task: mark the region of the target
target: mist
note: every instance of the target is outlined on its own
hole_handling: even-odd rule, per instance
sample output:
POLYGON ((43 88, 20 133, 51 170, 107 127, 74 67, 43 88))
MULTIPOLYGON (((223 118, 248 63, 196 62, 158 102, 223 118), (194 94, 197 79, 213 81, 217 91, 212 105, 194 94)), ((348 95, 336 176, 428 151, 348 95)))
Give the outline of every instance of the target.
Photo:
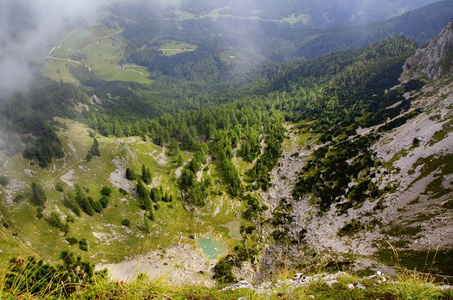
POLYGON ((80 22, 94 18, 97 11, 107 0, 79 0, 75 1, 57 0, 0 0, 0 98, 8 97, 12 92, 26 89, 32 81, 33 77, 30 62, 45 57, 51 48, 50 44, 62 29, 74 27, 80 22))

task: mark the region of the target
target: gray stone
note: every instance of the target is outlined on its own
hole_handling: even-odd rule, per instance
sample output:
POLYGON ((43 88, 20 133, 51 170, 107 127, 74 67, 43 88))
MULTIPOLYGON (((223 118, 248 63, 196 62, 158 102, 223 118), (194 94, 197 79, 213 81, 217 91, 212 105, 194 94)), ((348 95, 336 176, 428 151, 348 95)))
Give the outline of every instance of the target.
POLYGON ((357 283, 356 286, 356 288, 364 290, 367 288, 360 283, 357 283))
POLYGON ((404 65, 404 71, 402 79, 409 80, 412 78, 416 78, 422 75, 426 75, 430 79, 436 80, 452 70, 452 61, 446 61, 446 59, 452 59, 449 56, 453 48, 453 19, 442 31, 439 35, 430 41, 427 47, 418 49, 414 55, 408 59, 404 65), (444 68, 444 65, 449 65, 451 68, 444 68))
POLYGON ((303 281, 301 282, 305 281, 306 277, 303 273, 296 273, 296 274, 293 279, 293 281, 303 281))
POLYGON ((339 282, 338 280, 329 280, 331 281, 326 281, 326 284, 330 287, 334 286, 332 285, 339 282))

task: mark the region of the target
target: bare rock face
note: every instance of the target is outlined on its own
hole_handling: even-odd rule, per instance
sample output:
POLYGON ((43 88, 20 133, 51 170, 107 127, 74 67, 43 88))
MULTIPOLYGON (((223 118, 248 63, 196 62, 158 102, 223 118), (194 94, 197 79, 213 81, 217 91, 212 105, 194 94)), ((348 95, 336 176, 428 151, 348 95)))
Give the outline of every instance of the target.
POLYGON ((421 76, 425 76, 435 80, 453 71, 453 18, 438 36, 431 40, 429 44, 424 48, 418 49, 415 54, 407 60, 404 66, 404 72, 401 79, 405 81, 421 76))

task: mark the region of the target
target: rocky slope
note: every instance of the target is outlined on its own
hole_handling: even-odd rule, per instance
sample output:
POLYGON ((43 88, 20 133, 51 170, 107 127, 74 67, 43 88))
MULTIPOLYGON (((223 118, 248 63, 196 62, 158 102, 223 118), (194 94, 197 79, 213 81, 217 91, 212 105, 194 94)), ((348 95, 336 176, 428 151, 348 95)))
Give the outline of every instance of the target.
POLYGON ((427 78, 436 80, 452 71, 453 59, 453 19, 450 22, 437 37, 431 40, 427 47, 418 49, 415 55, 408 59, 405 65, 405 72, 403 75, 403 79, 408 79, 421 76, 426 76, 427 78))
MULTIPOLYGON (((393 259, 389 247, 393 247, 402 253, 411 253, 413 260, 436 248, 444 257, 438 256, 431 266, 436 272, 453 275, 451 267, 440 266, 451 258, 453 243, 453 81, 451 76, 453 36, 453 21, 444 30, 424 48, 408 59, 401 77, 405 82, 427 78, 432 80, 422 88, 404 95, 413 102, 409 111, 403 111, 395 119, 403 120, 402 125, 385 131, 380 128, 394 120, 389 120, 375 127, 357 130, 360 135, 377 135, 378 139, 370 148, 379 164, 369 172, 375 174, 371 180, 378 185, 382 195, 376 199, 369 199, 361 205, 350 208, 346 213, 340 212, 335 202, 325 213, 320 213, 318 208, 312 204, 312 196, 297 201, 293 199, 290 192, 296 181, 298 171, 302 169, 313 149, 308 152, 304 146, 294 147, 284 153, 280 160, 279 168, 273 172, 273 185, 268 194, 262 194, 263 201, 270 208, 277 208, 282 198, 286 198, 290 223, 286 227, 286 239, 273 243, 270 234, 273 229, 263 225, 264 248, 260 259, 261 269, 256 279, 272 271, 279 261, 294 266, 319 262, 324 259, 347 262, 354 260, 357 268, 391 271, 380 262, 388 263, 393 259), (415 116, 405 119, 412 111, 415 116), (291 155, 295 150, 298 155, 291 155)), ((267 224, 271 222, 272 214, 267 213, 267 224)), ((424 266, 414 264, 420 269, 424 266)))

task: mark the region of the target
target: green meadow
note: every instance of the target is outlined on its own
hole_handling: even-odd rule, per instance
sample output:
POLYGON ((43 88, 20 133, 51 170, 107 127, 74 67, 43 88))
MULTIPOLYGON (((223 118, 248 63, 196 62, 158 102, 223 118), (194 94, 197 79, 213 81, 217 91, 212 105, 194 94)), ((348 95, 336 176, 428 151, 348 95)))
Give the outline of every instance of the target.
MULTIPOLYGON (((224 186, 215 184, 215 189, 208 198, 204 207, 193 209, 185 206, 181 200, 177 186, 177 174, 182 168, 176 164, 176 157, 168 156, 166 149, 137 137, 118 138, 97 136, 101 157, 94 157, 88 162, 85 158, 93 142, 89 128, 79 122, 59 118, 58 135, 63 145, 66 157, 54 161, 46 168, 42 168, 22 158, 20 154, 10 157, 5 164, 4 173, 12 181, 0 195, 2 201, 0 207, 5 225, 0 227, 0 241, 2 248, 0 259, 4 261, 14 256, 34 255, 52 261, 56 260, 61 250, 68 249, 96 263, 103 262, 119 262, 132 255, 141 254, 151 250, 166 248, 180 242, 196 245, 195 237, 212 237, 224 243, 231 249, 240 242, 238 235, 238 225, 251 225, 239 217, 244 205, 241 201, 228 195, 224 186), (173 196, 174 201, 169 203, 163 202, 155 203, 155 221, 151 221, 151 229, 149 234, 144 231, 144 212, 135 193, 136 181, 125 180, 125 168, 129 167, 140 175, 142 163, 151 169, 153 179, 149 187, 162 186, 163 190, 173 196), (75 183, 83 188, 87 195, 95 200, 100 200, 102 187, 107 186, 112 190, 107 207, 100 213, 90 216, 84 213, 79 218, 69 209, 63 205, 63 199, 70 192, 74 192, 75 183), (37 219, 37 207, 30 203, 32 182, 40 183, 44 188, 47 198, 43 219, 37 219), (50 226, 45 220, 53 212, 57 212, 64 223, 69 215, 74 221, 69 223, 69 231, 66 235, 57 228, 50 226), (77 244, 71 246, 66 239, 71 237, 78 240, 85 238, 88 243, 88 252, 80 250, 77 244), (130 227, 121 224, 124 219, 130 220, 130 227), (64 191, 57 191, 55 186, 58 182, 64 191), (120 187, 129 192, 121 193, 120 187), (19 187, 15 189, 11 187, 11 183, 19 187)), ((202 172, 201 177, 210 175, 216 184, 222 181, 215 161, 207 164, 202 172)), ((191 159, 192 153, 180 152, 185 163, 191 159)))
POLYGON ((72 66, 83 65, 97 73, 103 78, 108 81, 130 81, 144 84, 148 84, 152 82, 149 78, 150 74, 145 67, 138 66, 133 64, 125 65, 120 65, 120 60, 122 56, 122 51, 125 41, 121 34, 121 30, 108 28, 98 24, 90 27, 79 27, 70 32, 46 58, 41 60, 45 65, 40 71, 43 75, 58 81, 71 82, 76 83, 77 81, 68 70, 72 66))

